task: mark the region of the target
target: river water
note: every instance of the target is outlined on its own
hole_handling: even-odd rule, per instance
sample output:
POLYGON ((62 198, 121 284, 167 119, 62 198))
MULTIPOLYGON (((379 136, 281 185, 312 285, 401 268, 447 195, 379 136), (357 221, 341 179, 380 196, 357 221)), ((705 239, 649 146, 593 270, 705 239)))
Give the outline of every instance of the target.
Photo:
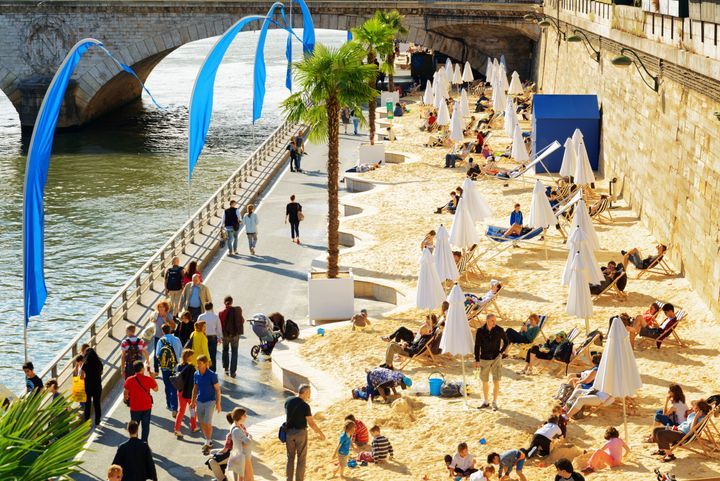
MULTIPOLYGON (((252 68, 257 32, 240 33, 229 50, 217 76, 213 117, 206 146, 193 175, 193 192, 187 193, 187 107, 194 78, 214 39, 201 40, 184 46, 172 53, 153 70, 146 85, 164 109, 158 109, 145 97, 77 131, 57 133, 45 195, 46 273, 48 300, 41 316, 32 319, 29 328, 30 357, 38 371, 54 356, 186 219, 188 212, 196 210, 283 119, 278 105, 289 93, 284 87, 286 66, 284 49, 287 33, 270 30, 266 46, 267 84, 263 118, 256 123, 253 136, 251 121, 252 97, 252 68)), ((21 137, 17 113, 6 97, 0 100, 0 260, 9 271, 0 277, 0 347, 0 382, 18 392, 24 384, 20 367, 23 361, 22 324, 22 200, 27 140, 21 137)), ((317 31, 318 42, 337 47, 345 40, 345 31, 317 31)), ((297 59, 301 54, 301 46, 296 41, 292 50, 297 59)))

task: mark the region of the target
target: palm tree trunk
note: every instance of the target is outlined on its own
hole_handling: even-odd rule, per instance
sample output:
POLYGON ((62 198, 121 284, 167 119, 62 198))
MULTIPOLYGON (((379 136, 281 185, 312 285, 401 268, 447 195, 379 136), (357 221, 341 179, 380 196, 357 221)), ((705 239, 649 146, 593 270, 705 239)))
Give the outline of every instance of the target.
MULTIPOLYGON (((376 99, 374 96, 369 102, 368 115, 369 137, 371 146, 375 144, 375 133, 376 99)), ((368 55, 368 64, 374 64, 375 60, 375 55, 372 51, 368 55)), ((377 74, 371 81, 370 85, 372 89, 375 89, 377 85, 377 74)))
POLYGON ((328 122, 328 158, 327 162, 328 182, 328 256, 327 260, 328 270, 327 272, 328 278, 338 278, 339 244, 339 120, 340 110, 339 101, 336 95, 331 95, 326 102, 326 106, 328 122))
POLYGON ((395 54, 394 52, 390 54, 389 53, 387 60, 388 63, 391 67, 390 73, 388 73, 388 91, 392 93, 395 89, 394 80, 394 68, 395 54))

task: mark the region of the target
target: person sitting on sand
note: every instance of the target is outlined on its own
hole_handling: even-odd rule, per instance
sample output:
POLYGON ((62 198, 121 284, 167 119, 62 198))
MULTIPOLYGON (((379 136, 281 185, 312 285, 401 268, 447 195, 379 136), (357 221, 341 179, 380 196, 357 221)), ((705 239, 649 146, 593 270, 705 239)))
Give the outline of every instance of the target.
POLYGON ((587 465, 582 471, 583 474, 588 474, 603 469, 605 466, 614 467, 622 465, 623 450, 629 454, 631 450, 624 441, 620 438, 618 430, 614 427, 610 427, 606 429, 604 437, 607 442, 599 449, 593 451, 587 463, 587 465))
POLYGON ((438 214, 442 213, 447 212, 454 214, 459 200, 456 192, 452 191, 449 195, 450 195, 450 201, 442 207, 437 208, 435 213, 438 214))
POLYGON ((527 478, 524 476, 523 471, 524 464, 526 460, 526 455, 522 450, 512 449, 499 454, 495 452, 491 452, 487 457, 487 464, 497 466, 499 480, 504 481, 508 480, 513 469, 515 469, 521 481, 527 481, 527 478))
POLYGON ((551 416, 554 416, 558 418, 558 425, 561 431, 561 435, 563 438, 567 438, 567 430, 568 418, 566 414, 564 413, 562 405, 559 403, 554 404, 551 412, 551 416))
MULTIPOLYGON (((668 394, 665 401, 664 407, 656 412, 654 420, 654 427, 658 426, 666 426, 673 427, 683 423, 687 417, 688 410, 684 393, 681 386, 675 383, 670 383, 668 390, 668 394)), ((652 434, 648 442, 652 442, 652 434)))
POLYGON ((704 418, 708 415, 711 410, 711 406, 703 399, 691 403, 693 406, 691 411, 684 422, 676 426, 670 428, 663 426, 655 428, 653 432, 653 442, 657 443, 658 449, 651 454, 663 456, 663 462, 669 462, 675 460, 675 455, 671 453, 667 454, 667 451, 674 445, 683 439, 689 432, 696 432, 699 425, 704 418))
POLYGON ((429 314, 431 315, 426 315, 423 323, 417 333, 414 333, 409 329, 403 326, 400 327, 388 336, 381 337, 382 341, 391 342, 411 344, 424 336, 427 336, 431 334, 437 322, 437 318, 435 314, 429 314))
POLYGON ((553 463, 556 470, 556 475, 553 481, 585 481, 584 476, 574 470, 572 463, 568 458, 562 458, 553 463))
POLYGON ((358 330, 362 330, 366 328, 371 326, 371 323, 369 319, 368 314, 366 309, 362 309, 359 313, 354 315, 351 320, 352 324, 352 331, 358 330))
POLYGON ((562 432, 559 426, 559 420, 557 416, 550 416, 545 423, 538 428, 534 434, 529 447, 522 451, 526 453, 528 459, 537 455, 543 457, 550 455, 551 443, 554 438, 562 436, 562 432))
POLYGON ((436 231, 431 229, 426 235, 421 243, 421 251, 424 251, 425 248, 429 249, 431 253, 434 251, 436 231))
POLYGON ((565 405, 567 415, 569 419, 578 419, 584 415, 583 411, 585 407, 608 405, 614 402, 614 398, 608 394, 593 388, 585 389, 578 386, 568 399, 565 405))
POLYGON ((552 360, 557 349, 563 342, 567 340, 567 335, 564 331, 560 331, 551 339, 539 346, 537 345, 533 346, 527 351, 525 360, 526 364, 524 368, 519 374, 532 375, 532 367, 536 364, 538 359, 545 360, 552 360))
POLYGON ((514 236, 518 236, 521 234, 523 225, 523 215, 520 209, 520 204, 516 203, 513 210, 510 215, 510 228, 506 230, 503 236, 505 237, 514 236))
POLYGON ((482 170, 478 163, 477 164, 471 156, 468 160, 468 169, 466 172, 466 176, 472 180, 475 181, 482 172, 482 170))
POLYGON ((368 371, 366 377, 367 385, 352 390, 352 395, 354 399, 374 399, 378 396, 382 397, 383 401, 387 402, 391 396, 397 396, 396 388, 399 387, 404 390, 412 386, 412 380, 401 372, 382 367, 377 367, 368 371))
POLYGON ((469 453, 468 445, 464 441, 458 445, 456 454, 453 456, 445 455, 444 460, 450 475, 450 477, 460 477, 467 478, 472 474, 478 471, 475 467, 476 462, 473 455, 469 453))
POLYGON ((405 111, 404 110, 403 106, 400 102, 396 102, 394 107, 393 114, 394 117, 401 117, 403 116, 405 111))
POLYGON ((370 433, 373 438, 371 446, 371 451, 367 451, 363 452, 358 455, 358 461, 370 462, 379 464, 383 463, 388 459, 393 459, 394 457, 393 447, 387 437, 381 435, 380 426, 375 425, 370 428, 370 433))
POLYGON ((474 473, 469 476, 469 481, 490 481, 495 473, 495 467, 492 465, 486 465, 483 469, 474 473))
POLYGON ((394 133, 390 125, 386 128, 386 132, 383 137, 383 140, 391 142, 393 142, 398 139, 397 138, 394 133))
POLYGON ((624 257, 623 262, 624 267, 627 271, 627 264, 630 262, 639 270, 646 270, 651 265, 663 257, 667 249, 666 245, 660 244, 656 244, 656 255, 643 258, 640 252, 637 248, 633 248, 628 251, 621 251, 621 253, 624 257))
POLYGON ((511 344, 531 344, 534 340, 539 332, 540 328, 539 326, 540 320, 539 316, 536 314, 531 314, 528 318, 522 325, 519 332, 511 328, 507 328, 506 331, 507 336, 511 344))
POLYGON ((662 323, 659 323, 658 327, 644 327, 639 330, 639 336, 648 338, 656 339, 656 348, 660 348, 663 340, 669 336, 679 321, 678 321, 674 306, 670 302, 663 305, 662 310, 665 316, 666 316, 662 323))
POLYGON ((410 358, 413 357, 422 351, 433 336, 434 332, 434 328, 430 332, 415 338, 409 343, 404 341, 396 342, 390 342, 386 350, 385 359, 385 363, 380 366, 389 369, 393 369, 394 357, 397 355, 410 358))

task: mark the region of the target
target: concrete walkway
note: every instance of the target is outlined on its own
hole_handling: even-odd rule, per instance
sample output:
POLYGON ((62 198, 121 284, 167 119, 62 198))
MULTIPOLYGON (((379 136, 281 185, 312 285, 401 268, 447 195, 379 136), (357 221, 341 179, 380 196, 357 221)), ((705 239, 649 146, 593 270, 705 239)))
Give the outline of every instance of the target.
MULTIPOLYGON (((242 233, 239 239, 239 257, 228 257, 223 249, 206 270, 205 279, 216 307, 222 306, 223 297, 230 294, 243 309, 246 318, 257 312, 269 313, 277 310, 303 327, 308 326, 306 280, 313 259, 325 252, 327 204, 326 146, 308 144, 302 162, 303 173, 292 173, 287 168, 265 194, 257 211, 260 223, 256 256, 249 255, 246 238, 242 233), (289 225, 284 224, 285 207, 292 193, 302 205, 305 218, 300 227, 302 246, 291 243, 289 225)), ((248 409, 250 425, 282 415, 284 398, 288 395, 272 378, 270 362, 254 362, 249 355, 250 348, 257 340, 246 323, 246 338, 241 340, 238 376, 233 380, 220 373, 224 413, 238 406, 248 409)), ((159 480, 183 479, 188 480, 213 479, 204 464, 206 457, 201 454, 202 438, 199 433, 188 435, 187 423, 183 427, 186 439, 178 441, 173 434, 173 421, 170 413, 165 407, 162 380, 158 379, 160 391, 156 393, 149 442, 154 454, 159 480)), ((73 477, 78 480, 104 480, 106 471, 114 456, 117 446, 126 439, 124 427, 129 420, 129 409, 121 402, 120 388, 108 397, 111 405, 102 424, 93 434, 89 453, 84 456, 80 474, 73 477)), ((367 136, 341 135, 341 172, 355 164, 358 146, 367 136)), ((228 427, 223 415, 216 414, 214 420, 216 445, 222 445, 228 427)), ((284 473, 273 473, 256 458, 256 479, 276 480, 282 478, 284 473)), ((387 305, 379 305, 376 312, 386 310, 387 305)), ((282 342, 276 349, 283 349, 282 342)))

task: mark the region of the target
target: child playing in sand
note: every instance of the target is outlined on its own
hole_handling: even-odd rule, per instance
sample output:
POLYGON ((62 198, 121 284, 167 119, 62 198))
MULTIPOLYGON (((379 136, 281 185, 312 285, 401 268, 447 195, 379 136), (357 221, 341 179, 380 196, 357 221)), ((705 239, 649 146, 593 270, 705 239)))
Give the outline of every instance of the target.
POLYGON ((444 460, 449 471, 449 476, 463 477, 467 478, 472 474, 478 471, 475 467, 475 461, 474 456, 470 454, 467 443, 463 442, 457 446, 457 452, 454 456, 446 455, 444 460))
POLYGON ((362 421, 358 420, 352 414, 345 417, 346 422, 350 421, 354 423, 355 427, 353 436, 352 437, 352 445, 357 452, 365 451, 370 448, 369 439, 369 432, 366 426, 362 421))
POLYGON ((368 462, 381 463, 385 462, 388 458, 392 459, 394 455, 393 449, 387 437, 380 434, 380 426, 374 425, 370 430, 370 434, 372 435, 373 439, 370 452, 363 452, 358 455, 358 460, 368 462))
POLYGON ((338 462, 338 467, 334 470, 333 475, 339 472, 339 478, 345 480, 344 469, 347 465, 352 442, 352 438, 355 433, 355 423, 352 421, 345 421, 344 430, 339 439, 339 442, 334 452, 332 460, 337 456, 338 462))
POLYGON ((483 470, 472 474, 469 478, 469 481, 490 481, 495 472, 495 469, 493 465, 486 465, 483 470))
POLYGON ((629 454, 630 450, 626 443, 620 438, 617 429, 613 427, 606 428, 604 437, 606 441, 603 447, 593 452, 586 467, 581 472, 587 474, 603 469, 607 465, 611 467, 622 465, 623 449, 629 454))
POLYGON ((558 417, 553 415, 548 419, 546 423, 539 428, 535 433, 533 437, 530 445, 526 450, 528 458, 532 458, 536 454, 542 456, 546 456, 550 454, 551 442, 553 438, 562 436, 562 432, 558 424, 559 420, 558 417))
POLYGON ((527 481, 527 479, 523 473, 523 469, 526 458, 525 454, 522 450, 514 449, 506 451, 501 454, 494 452, 490 453, 487 457, 487 461, 489 465, 493 465, 498 467, 498 477, 504 481, 508 479, 514 467, 521 481, 527 481))
POLYGON ((557 403, 553 406, 551 415, 558 418, 558 426, 561 431, 561 435, 563 438, 567 438, 567 431, 568 417, 563 411, 562 405, 559 403, 557 403))
POLYGON ((359 330, 363 330, 371 325, 368 314, 366 309, 362 309, 359 314, 355 314, 352 318, 352 331, 359 330))

